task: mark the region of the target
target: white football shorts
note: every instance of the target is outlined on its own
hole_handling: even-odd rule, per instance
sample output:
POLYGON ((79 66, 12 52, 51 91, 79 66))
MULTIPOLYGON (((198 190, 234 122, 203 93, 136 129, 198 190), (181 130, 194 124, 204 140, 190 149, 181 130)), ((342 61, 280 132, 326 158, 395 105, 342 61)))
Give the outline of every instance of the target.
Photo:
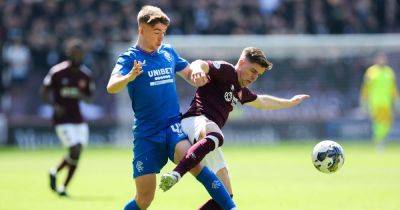
POLYGON ((89 129, 87 124, 85 123, 75 124, 71 123, 68 123, 64 124, 60 124, 55 126, 56 133, 59 138, 64 146, 67 147, 71 147, 76 145, 79 143, 83 145, 81 146, 86 146, 88 143, 89 133, 89 129))
MULTIPOLYGON (((181 124, 183 132, 187 134, 190 142, 194 145, 194 142, 198 140, 200 133, 204 130, 207 132, 218 132, 222 134, 222 132, 216 123, 202 115, 200 116, 195 116, 182 119, 181 124)), ((227 165, 223 155, 222 149, 219 147, 208 154, 205 157, 201 162, 201 164, 208 167, 215 173, 216 173, 221 169, 228 166, 227 165)))

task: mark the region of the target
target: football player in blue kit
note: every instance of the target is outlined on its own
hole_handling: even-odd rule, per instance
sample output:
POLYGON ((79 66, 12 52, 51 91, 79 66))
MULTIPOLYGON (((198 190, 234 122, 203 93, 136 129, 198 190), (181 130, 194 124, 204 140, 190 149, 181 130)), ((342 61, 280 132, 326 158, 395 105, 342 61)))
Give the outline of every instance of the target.
MULTIPOLYGON (((162 43, 164 37, 170 21, 168 17, 159 8, 152 6, 144 6, 138 14, 138 39, 136 44, 120 55, 114 68, 107 86, 107 91, 112 94, 117 93, 127 87, 135 117, 135 122, 133 148, 134 155, 133 166, 133 174, 136 186, 136 197, 125 205, 125 210, 148 209, 154 197, 156 186, 156 176, 167 162, 168 158, 177 164, 191 146, 186 135, 181 131, 178 98, 175 81, 175 74, 179 75, 192 84, 198 86, 204 85, 207 81, 206 75, 202 72, 195 72, 190 69, 187 61, 181 58, 170 45, 162 43)), ((234 202, 223 185, 214 173, 206 167, 199 165, 190 171, 204 186, 213 199, 224 209, 236 209, 234 202)))

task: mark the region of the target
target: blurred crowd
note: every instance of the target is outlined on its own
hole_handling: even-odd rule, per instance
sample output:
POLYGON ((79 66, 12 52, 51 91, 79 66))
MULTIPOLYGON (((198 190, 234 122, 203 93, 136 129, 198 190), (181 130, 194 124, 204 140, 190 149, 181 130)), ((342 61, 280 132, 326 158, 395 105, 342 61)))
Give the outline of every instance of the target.
MULTIPOLYGON (((1 80, 0 90, 2 111, 14 117, 36 115, 41 104, 37 91, 43 78, 51 66, 59 62, 64 58, 63 51, 63 41, 71 37, 79 37, 85 41, 85 47, 88 53, 84 62, 91 68, 98 87, 95 96, 95 104, 99 105, 100 113, 109 113, 113 106, 108 103, 109 96, 105 93, 104 88, 114 61, 110 60, 110 47, 112 42, 117 41, 127 42, 132 40, 136 32, 136 15, 141 6, 149 4, 161 7, 172 19, 168 34, 337 34, 360 33, 391 33, 400 31, 400 4, 399 0, 253 0, 199 0, 195 1, 183 0, 141 0, 137 1, 121 0, 70 0, 66 1, 46 0, 0 0, 0 57, 1 80)), ((330 75, 324 75, 320 71, 310 75, 311 81, 324 88, 321 81, 335 82, 330 75), (325 76, 328 80, 319 80, 325 76)), ((339 89, 348 89, 351 82, 339 69, 330 73, 344 78, 343 85, 339 89)))

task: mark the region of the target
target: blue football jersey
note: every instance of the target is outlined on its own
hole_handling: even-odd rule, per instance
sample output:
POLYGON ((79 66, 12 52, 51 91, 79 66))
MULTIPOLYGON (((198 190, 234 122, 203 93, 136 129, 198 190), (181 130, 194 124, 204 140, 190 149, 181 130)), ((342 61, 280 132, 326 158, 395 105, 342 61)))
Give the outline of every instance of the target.
POLYGON ((178 119, 180 114, 178 96, 176 89, 175 78, 175 73, 184 69, 189 63, 179 56, 169 44, 163 44, 156 52, 149 53, 136 46, 131 47, 125 52, 120 55, 114 68, 113 73, 118 73, 122 75, 129 73, 133 66, 135 60, 142 64, 143 73, 137 77, 134 81, 128 83, 127 87, 135 116, 135 127, 134 131, 135 137, 142 137, 149 136, 169 126, 178 119))

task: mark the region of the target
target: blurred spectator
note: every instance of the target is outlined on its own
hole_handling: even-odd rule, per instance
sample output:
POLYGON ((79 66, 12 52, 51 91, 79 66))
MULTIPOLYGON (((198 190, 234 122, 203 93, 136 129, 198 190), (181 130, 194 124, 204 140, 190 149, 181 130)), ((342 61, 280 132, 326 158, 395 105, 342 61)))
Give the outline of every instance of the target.
MULTIPOLYGON (((29 79, 24 88, 36 88, 49 67, 63 59, 62 44, 67 38, 78 37, 84 41, 89 50, 84 62, 93 70, 94 78, 99 87, 107 80, 112 65, 109 60, 110 44, 115 41, 131 42, 136 33, 136 14, 144 4, 154 4, 163 8, 173 19, 168 34, 327 34, 400 32, 400 6, 398 0, 249 0, 200 0, 196 1, 182 0, 140 0, 136 1, 124 0, 71 0, 65 1, 43 0, 0 1, 0 46, 2 50, 0 63, 3 77, 3 92, 10 76, 14 82, 29 79)), ((360 76, 365 65, 362 59, 353 58, 348 61, 344 60, 327 62, 319 60, 313 61, 315 65, 306 64, 291 60, 279 61, 283 65, 276 65, 277 68, 285 68, 285 78, 292 77, 279 83, 270 80, 263 88, 295 88, 293 82, 295 77, 302 77, 307 87, 324 91, 339 91, 339 94, 348 94, 358 83, 348 76, 354 73, 360 76), (292 75, 294 67, 306 69, 301 75, 292 75), (340 88, 332 86, 340 82, 340 88)), ((27 91, 14 91, 9 98, 13 99, 13 108, 16 113, 36 115, 38 104, 33 104, 28 109, 21 107, 26 102, 38 96, 27 91), (14 107, 15 102, 22 104, 14 107)), ((107 103, 105 92, 102 88, 98 88, 94 94, 94 102, 106 108, 106 110, 112 112, 112 105, 107 103)), ((284 77, 278 71, 272 77, 284 77)))
POLYGON ((22 34, 16 34, 11 38, 10 42, 4 44, 3 51, 3 60, 6 65, 5 70, 10 76, 12 85, 16 84, 19 85, 25 82, 28 77, 28 73, 30 66, 29 61, 30 63, 31 56, 30 51, 28 47, 22 43, 22 34))
POLYGON ((72 0, 68 1, 36 0, 38 1, 3 1, 0 5, 0 10, 5 17, 2 21, 8 31, 17 28, 22 28, 25 35, 37 32, 36 36, 55 36, 61 40, 73 36, 79 36, 88 39, 96 34, 105 40, 124 40, 131 39, 132 30, 135 26, 136 13, 140 7, 146 4, 156 4, 166 10, 173 18, 170 29, 172 34, 220 34, 245 33, 249 34, 278 33, 360 33, 383 32, 399 32, 399 25, 400 7, 398 1, 394 0, 357 0, 353 1, 339 0, 250 0, 246 1, 234 0, 201 0, 197 1, 181 0, 177 1, 167 0, 158 1, 150 0, 128 1, 72 0), (301 22, 309 26, 299 30, 295 28, 301 22), (270 27, 263 30, 258 28, 266 25, 270 27))

